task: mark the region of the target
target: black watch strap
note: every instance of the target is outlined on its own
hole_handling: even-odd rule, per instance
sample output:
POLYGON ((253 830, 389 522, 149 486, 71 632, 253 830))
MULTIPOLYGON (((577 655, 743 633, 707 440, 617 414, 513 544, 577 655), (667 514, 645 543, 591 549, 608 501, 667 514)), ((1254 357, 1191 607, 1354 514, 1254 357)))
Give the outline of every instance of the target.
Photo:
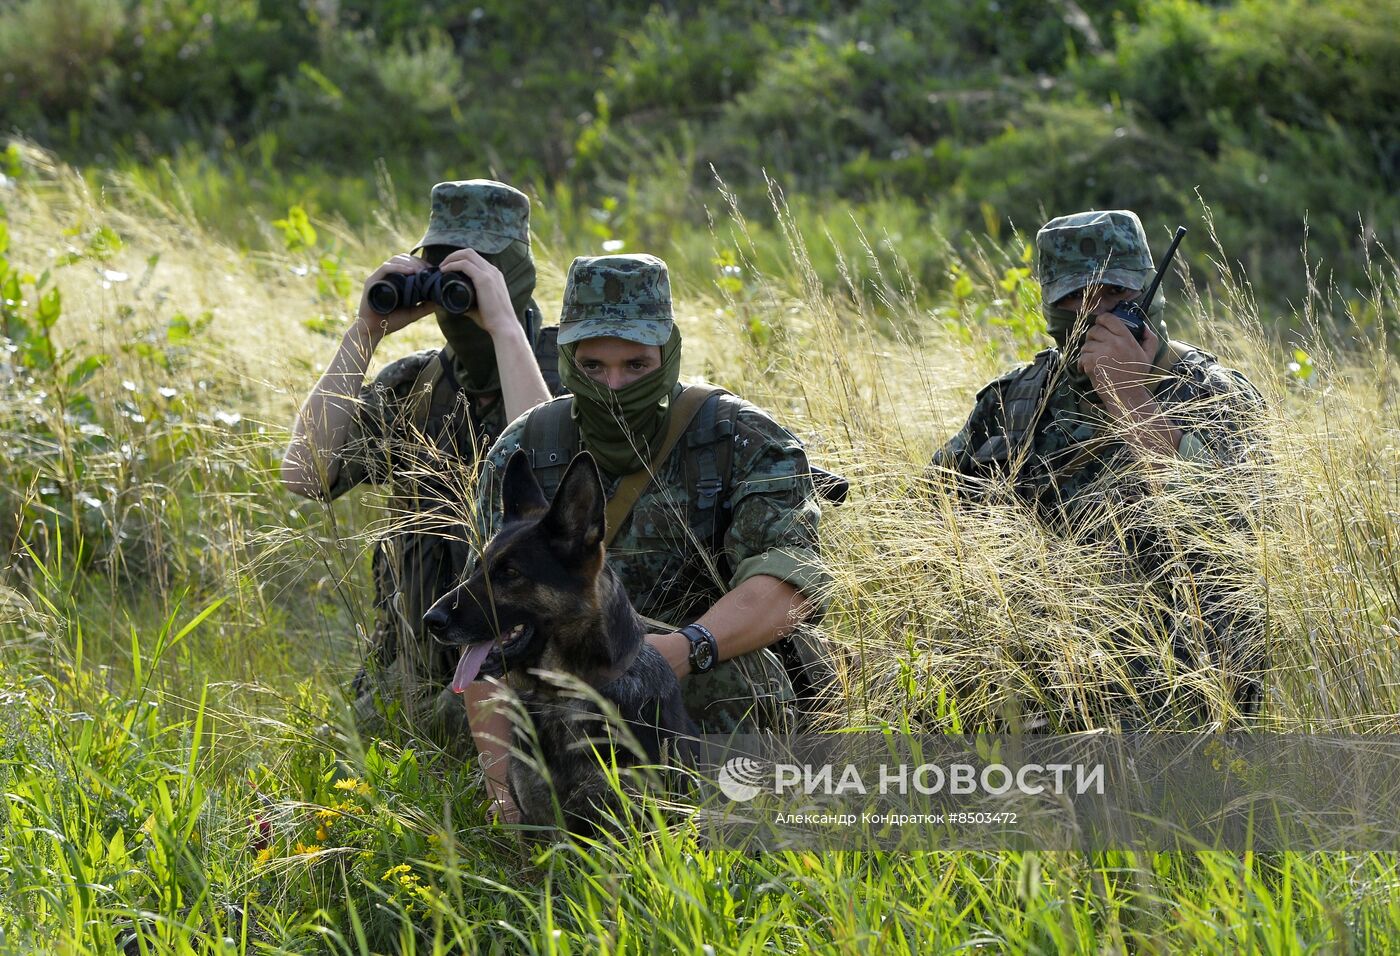
POLYGON ((692 623, 681 628, 678 633, 684 635, 690 643, 689 662, 693 673, 704 673, 713 669, 718 662, 718 647, 716 638, 710 630, 699 623, 692 623))

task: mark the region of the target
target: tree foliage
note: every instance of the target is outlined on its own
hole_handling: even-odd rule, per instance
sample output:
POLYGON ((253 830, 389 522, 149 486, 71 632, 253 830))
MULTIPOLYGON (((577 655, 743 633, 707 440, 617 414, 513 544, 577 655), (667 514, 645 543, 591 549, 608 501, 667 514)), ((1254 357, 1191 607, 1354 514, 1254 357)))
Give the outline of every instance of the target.
POLYGON ((1400 0, 1238 0, 1232 1, 978 0, 957 4, 915 4, 905 0, 652 2, 449 0, 426 7, 408 0, 276 3, 265 0, 18 0, 0 9, 0 121, 72 157, 155 159, 194 147, 216 164, 239 160, 361 178, 379 159, 416 196, 425 180, 486 173, 595 198, 648 171, 653 157, 681 155, 692 183, 708 184, 712 167, 742 196, 762 196, 765 172, 793 192, 864 204, 897 196, 976 232, 1034 228, 1044 216, 1087 207, 1132 206, 1160 229, 1200 216, 1196 190, 1213 208, 1224 245, 1243 254, 1256 280, 1301 295, 1296 260, 1306 217, 1313 250, 1337 265, 1343 287, 1364 282, 1350 250, 1358 233, 1397 246, 1400 119, 1393 64, 1400 60, 1400 0))

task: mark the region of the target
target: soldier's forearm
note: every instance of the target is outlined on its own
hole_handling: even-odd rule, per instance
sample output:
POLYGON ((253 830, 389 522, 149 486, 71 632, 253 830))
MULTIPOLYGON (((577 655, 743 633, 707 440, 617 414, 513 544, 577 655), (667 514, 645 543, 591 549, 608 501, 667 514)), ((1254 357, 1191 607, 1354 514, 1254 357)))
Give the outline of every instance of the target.
MULTIPOLYGON (((775 577, 759 574, 744 581, 714 604, 698 621, 714 634, 721 662, 769 646, 789 633, 810 612, 811 602, 792 585, 775 577)), ((651 635, 651 639, 681 678, 689 673, 689 642, 682 634, 673 633, 666 635, 651 635)))
POLYGON ((522 327, 514 322, 492 335, 507 420, 512 421, 537 405, 549 400, 551 396, 541 374, 533 351, 522 327))
POLYGON ((510 720, 500 688, 483 680, 470 683, 462 696, 468 713, 468 720, 492 801, 500 809, 502 817, 510 822, 514 810, 508 784, 510 720))
POLYGON ((314 498, 334 481, 338 468, 337 455, 346 438, 368 365, 378 339, 357 321, 346 332, 338 349, 299 411, 293 424, 292 436, 281 466, 282 481, 291 491, 314 498))

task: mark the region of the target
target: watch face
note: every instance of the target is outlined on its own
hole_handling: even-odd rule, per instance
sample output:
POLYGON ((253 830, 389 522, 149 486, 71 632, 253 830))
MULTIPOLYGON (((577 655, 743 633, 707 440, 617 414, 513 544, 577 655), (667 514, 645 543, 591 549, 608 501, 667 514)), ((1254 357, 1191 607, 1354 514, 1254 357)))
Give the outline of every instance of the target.
POLYGON ((713 656, 708 642, 700 641, 693 645, 692 650, 692 661, 697 670, 708 670, 713 664, 713 656))

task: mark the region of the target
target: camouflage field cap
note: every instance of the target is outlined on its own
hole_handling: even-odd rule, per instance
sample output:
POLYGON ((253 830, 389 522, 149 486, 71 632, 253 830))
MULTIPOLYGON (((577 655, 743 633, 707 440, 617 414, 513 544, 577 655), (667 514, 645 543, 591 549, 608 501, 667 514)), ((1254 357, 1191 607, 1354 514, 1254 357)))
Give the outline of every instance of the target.
POLYGON ((1036 235, 1037 275, 1042 287, 1042 301, 1050 304, 1093 283, 1116 285, 1135 290, 1143 289, 1151 277, 1153 265, 1145 231, 1137 215, 1130 210, 1110 210, 1097 212, 1084 212, 1052 219, 1036 235))
POLYGON ((415 249, 433 245, 448 245, 460 248, 471 248, 480 253, 493 254, 502 252, 514 239, 529 244, 529 201, 525 193, 499 182, 479 179, 438 183, 431 191, 431 208, 427 230, 415 249))
POLYGON ((661 346, 667 342, 673 325, 667 265, 660 258, 642 253, 576 258, 570 267, 564 292, 558 343, 564 345, 591 338, 613 336, 646 345, 661 346))

